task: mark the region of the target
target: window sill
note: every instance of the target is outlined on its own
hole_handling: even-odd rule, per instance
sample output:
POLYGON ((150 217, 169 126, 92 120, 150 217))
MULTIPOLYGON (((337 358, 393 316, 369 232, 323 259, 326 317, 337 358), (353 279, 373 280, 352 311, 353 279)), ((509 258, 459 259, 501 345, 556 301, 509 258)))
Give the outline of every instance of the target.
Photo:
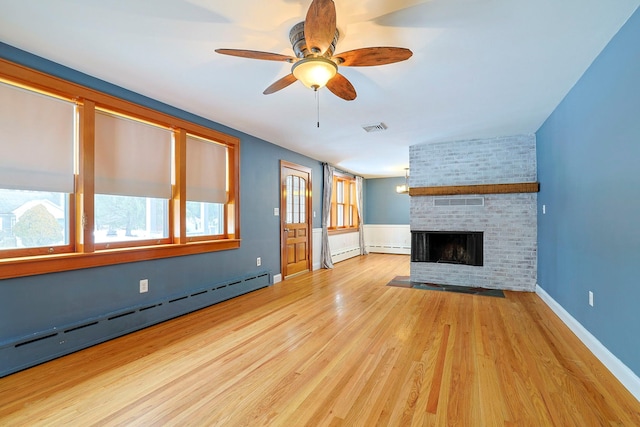
POLYGON ((0 260, 0 279, 29 276, 57 272, 112 265, 158 259, 205 253, 239 248, 241 239, 228 239, 224 240, 201 242, 194 242, 180 245, 172 244, 131 248, 126 248, 102 250, 91 253, 68 253, 64 254, 4 259, 0 260))
POLYGON ((329 229, 328 232, 329 235, 338 234, 343 234, 359 232, 359 227, 354 227, 356 228, 347 228, 333 229, 329 229))

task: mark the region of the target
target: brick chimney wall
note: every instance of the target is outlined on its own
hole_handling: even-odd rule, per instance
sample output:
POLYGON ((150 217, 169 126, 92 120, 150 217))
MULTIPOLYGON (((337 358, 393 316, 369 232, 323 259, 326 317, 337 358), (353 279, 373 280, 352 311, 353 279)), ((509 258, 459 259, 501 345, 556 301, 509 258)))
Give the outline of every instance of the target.
MULTIPOLYGON (((457 195, 453 196, 412 196, 410 204, 410 225, 412 231, 480 231, 484 233, 484 266, 473 266, 439 263, 411 262, 411 280, 429 283, 526 291, 534 291, 537 277, 537 193, 517 193, 513 194, 457 195), (471 203, 465 203, 464 199, 476 199, 471 203), (477 204, 479 198, 483 199, 481 204, 477 204)), ((410 149, 410 187, 426 187, 537 182, 536 151, 535 135, 517 135, 506 137, 414 145, 410 149)))

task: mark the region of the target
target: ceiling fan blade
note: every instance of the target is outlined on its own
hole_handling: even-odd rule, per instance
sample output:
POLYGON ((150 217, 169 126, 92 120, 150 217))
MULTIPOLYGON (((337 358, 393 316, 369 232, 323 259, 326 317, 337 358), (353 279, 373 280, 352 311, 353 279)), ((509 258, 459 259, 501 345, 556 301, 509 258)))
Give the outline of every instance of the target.
POLYGON ((307 46, 310 51, 319 54, 324 54, 330 46, 335 36, 336 28, 336 10, 333 0, 313 0, 307 13, 304 26, 304 34, 307 46))
POLYGON ((293 74, 289 74, 273 83, 268 88, 264 90, 263 94, 267 95, 278 91, 294 83, 297 79, 293 74))
POLYGON ((222 54, 252 59, 267 60, 276 61, 295 62, 296 58, 289 56, 274 53, 257 51, 250 50, 234 49, 216 49, 215 52, 222 54))
POLYGON ((332 93, 341 98, 345 100, 350 101, 355 99, 357 95, 355 89, 351 83, 342 75, 338 73, 330 80, 328 82, 326 86, 332 93))
POLYGON ((341 66, 370 66, 383 65, 398 62, 409 59, 413 54, 411 50, 405 48, 391 47, 370 47, 368 48, 361 48, 334 55, 333 59, 341 66))

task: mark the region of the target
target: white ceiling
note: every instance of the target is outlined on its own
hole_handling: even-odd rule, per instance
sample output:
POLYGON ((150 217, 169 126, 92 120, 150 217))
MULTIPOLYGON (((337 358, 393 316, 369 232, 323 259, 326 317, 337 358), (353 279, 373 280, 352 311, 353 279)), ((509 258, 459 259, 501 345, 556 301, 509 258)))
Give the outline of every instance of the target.
POLYGON ((408 61, 376 67, 340 67, 340 72, 354 84, 359 97, 350 103, 336 97, 324 88, 320 93, 320 128, 316 127, 316 101, 313 92, 298 82, 268 97, 261 92, 274 81, 290 72, 290 64, 225 56, 214 53, 215 48, 250 49, 293 55, 288 38, 290 27, 304 19, 311 0, 0 0, 0 41, 319 160, 368 177, 402 176, 409 161, 409 146, 419 143, 500 136, 535 132, 613 36, 639 6, 639 0, 335 0, 340 38, 336 52, 371 46, 393 46, 410 48, 414 54, 408 61), (367 134, 361 126, 384 121, 387 131, 367 134))

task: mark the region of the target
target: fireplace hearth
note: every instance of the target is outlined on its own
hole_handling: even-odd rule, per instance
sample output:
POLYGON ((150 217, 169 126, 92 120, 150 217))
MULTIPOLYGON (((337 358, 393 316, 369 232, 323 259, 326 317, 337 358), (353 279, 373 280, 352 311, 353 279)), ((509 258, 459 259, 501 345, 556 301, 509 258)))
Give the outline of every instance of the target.
POLYGON ((439 263, 460 264, 474 266, 483 266, 483 232, 469 231, 411 231, 411 262, 430 262, 439 263))

